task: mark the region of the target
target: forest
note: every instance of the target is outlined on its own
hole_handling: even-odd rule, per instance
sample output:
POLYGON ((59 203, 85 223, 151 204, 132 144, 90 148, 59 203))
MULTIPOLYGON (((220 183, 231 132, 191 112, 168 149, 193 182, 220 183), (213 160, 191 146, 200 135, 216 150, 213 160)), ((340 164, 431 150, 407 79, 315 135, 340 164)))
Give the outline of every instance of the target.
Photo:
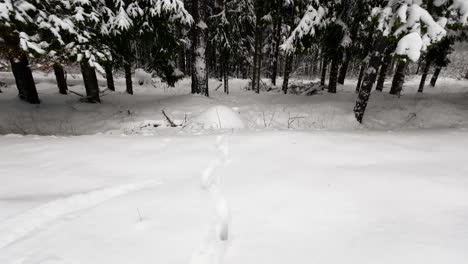
POLYGON ((229 0, 200 0, 186 1, 178 0, 104 1, 68 0, 5 0, 0 3, 1 51, 4 66, 10 68, 14 75, 20 98, 32 104, 40 103, 31 70, 31 63, 39 65, 41 69, 53 68, 60 93, 67 94, 66 72, 63 65, 79 64, 87 93, 81 100, 91 103, 101 102, 96 72, 106 77, 108 90, 115 91, 113 72, 124 71, 126 81, 126 93, 133 94, 132 74, 137 67, 157 76, 171 86, 186 76, 191 76, 191 93, 209 96, 208 78, 217 78, 223 81, 224 92, 229 93, 229 78, 233 76, 251 80, 249 88, 256 93, 276 87, 279 76, 283 79, 281 90, 287 95, 291 73, 297 71, 297 61, 307 59, 305 74, 320 74, 321 89, 336 94, 338 84, 344 84, 349 71, 358 72, 356 90, 358 94, 354 109, 356 119, 361 123, 373 87, 382 92, 386 78, 391 78, 390 95, 400 95, 409 64, 417 64, 417 71, 421 76, 418 92, 423 93, 429 73, 434 68, 430 84, 434 87, 442 69, 448 65, 454 43, 466 41, 465 25, 468 15, 468 3, 462 0, 446 1, 392 0, 388 1, 352 0, 327 1, 309 0, 229 0), (262 78, 272 80, 267 85, 262 78))

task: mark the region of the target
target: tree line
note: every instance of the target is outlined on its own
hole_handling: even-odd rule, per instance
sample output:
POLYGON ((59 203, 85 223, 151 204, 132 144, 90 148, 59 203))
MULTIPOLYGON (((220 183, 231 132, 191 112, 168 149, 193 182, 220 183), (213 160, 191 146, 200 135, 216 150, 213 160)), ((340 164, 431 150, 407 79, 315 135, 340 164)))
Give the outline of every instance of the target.
POLYGON ((393 72, 390 94, 401 94, 408 64, 418 62, 418 70, 422 74, 419 92, 423 92, 430 68, 435 68, 430 84, 434 85, 442 68, 448 65, 453 43, 466 39, 465 25, 468 14, 468 1, 463 0, 222 0, 12 0, 3 0, 0 4, 0 55, 9 61, 15 78, 20 98, 30 103, 40 103, 29 64, 31 57, 54 69, 60 93, 66 94, 68 90, 63 65, 79 62, 87 96, 82 100, 92 103, 100 102, 96 71, 106 76, 108 90, 115 90, 113 74, 117 69, 125 73, 127 93, 133 94, 132 69, 138 66, 156 74, 171 86, 183 76, 192 76, 191 92, 209 96, 208 77, 216 77, 223 80, 225 93, 229 93, 229 76, 251 79, 250 89, 258 93, 264 85, 262 78, 270 78, 272 86, 276 86, 279 75, 283 76, 282 91, 288 93, 290 80, 296 58, 313 58, 315 70, 320 72, 322 86, 331 93, 336 93, 338 84, 344 84, 350 68, 358 68, 357 99, 354 110, 357 120, 361 123, 373 87, 380 92, 387 77, 393 72))

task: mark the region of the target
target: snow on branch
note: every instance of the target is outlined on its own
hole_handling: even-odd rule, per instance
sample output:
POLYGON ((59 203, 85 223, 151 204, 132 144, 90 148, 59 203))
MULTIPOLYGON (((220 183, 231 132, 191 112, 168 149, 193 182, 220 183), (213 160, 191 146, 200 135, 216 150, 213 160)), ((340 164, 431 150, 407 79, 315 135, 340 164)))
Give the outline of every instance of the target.
POLYGON ((421 52, 426 50, 428 46, 441 40, 447 33, 441 24, 437 23, 429 13, 429 12, 417 4, 415 4, 402 8, 407 5, 405 4, 399 8, 396 15, 399 21, 405 23, 395 31, 393 35, 398 36, 406 32, 410 32, 401 38, 397 46, 396 54, 401 55, 406 55, 410 60, 415 61, 419 59, 421 52))
POLYGON ((306 12, 296 28, 292 32, 291 34, 281 46, 282 50, 288 53, 294 52, 296 48, 295 46, 295 42, 301 39, 307 35, 315 35, 315 28, 321 24, 324 16, 326 14, 326 10, 322 7, 314 8, 313 6, 309 5, 306 12))

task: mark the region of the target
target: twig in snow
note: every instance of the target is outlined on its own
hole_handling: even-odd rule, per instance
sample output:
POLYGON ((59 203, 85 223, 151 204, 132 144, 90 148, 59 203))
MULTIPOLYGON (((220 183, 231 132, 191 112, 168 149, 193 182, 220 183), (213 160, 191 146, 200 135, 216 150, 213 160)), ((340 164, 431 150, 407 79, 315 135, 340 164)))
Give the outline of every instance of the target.
POLYGON ((143 220, 143 218, 140 212, 139 208, 137 208, 137 210, 139 217, 139 221, 142 222, 143 220))
POLYGON ((219 84, 217 88, 214 90, 216 91, 220 90, 218 89, 222 87, 222 83, 220 84, 219 84))
POLYGON ((162 113, 172 128, 173 127, 177 127, 179 126, 175 124, 168 116, 165 112, 166 111, 162 110, 162 113))
POLYGON ((68 90, 69 92, 79 96, 82 97, 86 97, 83 95, 78 93, 73 91, 74 90, 68 90))
MULTIPOLYGON (((291 115, 289 112, 288 125, 288 129, 292 127, 291 126, 294 122, 294 121, 306 118, 307 117, 301 116, 297 116, 291 117, 291 115)), ((299 127, 299 124, 298 125, 299 127)))

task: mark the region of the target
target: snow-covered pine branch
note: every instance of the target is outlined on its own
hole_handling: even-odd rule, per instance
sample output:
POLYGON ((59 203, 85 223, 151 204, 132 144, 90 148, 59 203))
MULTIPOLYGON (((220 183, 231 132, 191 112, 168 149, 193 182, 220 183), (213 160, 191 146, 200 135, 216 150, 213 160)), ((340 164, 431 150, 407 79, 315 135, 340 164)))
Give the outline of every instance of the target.
POLYGON ((323 23, 323 19, 326 13, 326 9, 321 6, 315 8, 313 5, 309 5, 306 12, 296 28, 292 31, 290 35, 286 40, 281 46, 282 50, 288 53, 294 52, 296 48, 296 42, 303 38, 304 36, 309 35, 314 35, 317 27, 319 27, 323 23))

